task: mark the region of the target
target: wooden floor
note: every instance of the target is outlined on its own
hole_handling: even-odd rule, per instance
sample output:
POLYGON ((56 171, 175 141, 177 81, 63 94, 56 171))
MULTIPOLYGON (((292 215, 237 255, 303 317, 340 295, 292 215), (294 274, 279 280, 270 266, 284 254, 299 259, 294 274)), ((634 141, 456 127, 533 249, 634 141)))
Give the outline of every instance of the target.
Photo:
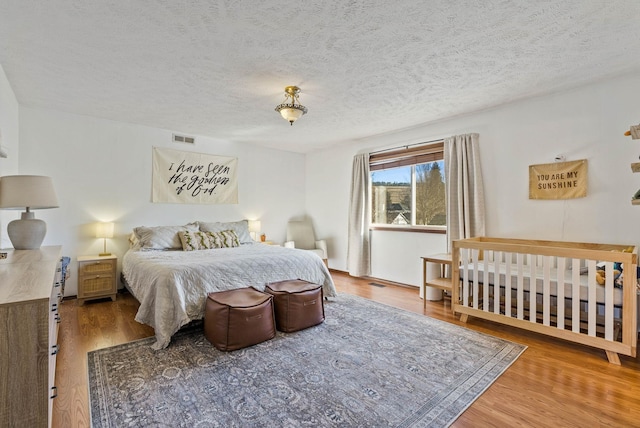
MULTIPOLYGON (((529 347, 512 366, 460 416, 453 426, 460 427, 640 427, 640 358, 621 357, 621 367, 607 363, 605 352, 480 320, 474 319, 463 325, 451 315, 449 301, 429 302, 425 312, 417 288, 397 286, 388 284, 383 287, 372 285, 366 280, 353 278, 342 273, 332 272, 338 291, 361 296, 393 306, 439 319, 523 344, 529 347)), ((76 306, 76 300, 67 300, 61 306, 62 322, 60 326, 59 341, 61 348, 58 358, 56 381, 58 396, 54 401, 53 427, 89 427, 86 361, 86 352, 153 335, 153 330, 134 321, 138 303, 129 294, 119 294, 116 302, 106 301, 87 302, 83 307, 76 306)))

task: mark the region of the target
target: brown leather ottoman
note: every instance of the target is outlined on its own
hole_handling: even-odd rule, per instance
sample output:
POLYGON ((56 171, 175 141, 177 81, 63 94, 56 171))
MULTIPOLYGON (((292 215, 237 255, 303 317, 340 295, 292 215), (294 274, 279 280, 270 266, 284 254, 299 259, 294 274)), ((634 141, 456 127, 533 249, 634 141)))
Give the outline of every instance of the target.
POLYGON ((206 302, 204 324, 204 334, 208 341, 221 351, 231 351, 254 345, 272 338, 276 335, 272 295, 250 288, 241 288, 227 291, 209 293, 206 302))
POLYGON ((288 280, 279 282, 267 284, 265 292, 273 295, 274 301, 276 324, 277 329, 284 332, 292 332, 304 329, 321 323, 325 320, 324 312, 322 286, 301 280, 288 280))

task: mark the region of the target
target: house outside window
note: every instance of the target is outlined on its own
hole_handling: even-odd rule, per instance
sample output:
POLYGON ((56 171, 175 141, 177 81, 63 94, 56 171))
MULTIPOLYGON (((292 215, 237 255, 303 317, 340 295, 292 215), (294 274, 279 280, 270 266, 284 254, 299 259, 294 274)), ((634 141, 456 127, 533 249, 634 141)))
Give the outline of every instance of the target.
POLYGON ((445 176, 442 143, 414 149, 406 149, 383 154, 380 156, 372 155, 370 161, 370 170, 372 210, 372 226, 385 226, 409 228, 430 228, 443 230, 446 226, 445 183, 445 176))

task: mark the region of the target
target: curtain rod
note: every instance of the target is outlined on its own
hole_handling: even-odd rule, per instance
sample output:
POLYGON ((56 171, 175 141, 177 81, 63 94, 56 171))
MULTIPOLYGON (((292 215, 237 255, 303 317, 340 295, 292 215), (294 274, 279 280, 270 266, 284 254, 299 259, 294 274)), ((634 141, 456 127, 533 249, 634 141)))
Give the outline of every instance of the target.
POLYGON ((379 150, 368 153, 371 155, 394 150, 402 148, 408 149, 410 147, 429 144, 439 142, 443 142, 445 138, 439 138, 441 139, 432 140, 424 142, 416 143, 407 145, 403 145, 386 149, 379 150))

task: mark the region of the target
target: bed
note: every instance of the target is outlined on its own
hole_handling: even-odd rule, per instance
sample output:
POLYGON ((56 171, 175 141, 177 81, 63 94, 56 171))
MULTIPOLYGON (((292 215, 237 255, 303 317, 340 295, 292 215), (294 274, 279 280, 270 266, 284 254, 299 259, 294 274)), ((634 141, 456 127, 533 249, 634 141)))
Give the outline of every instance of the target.
MULTIPOLYGON (((139 232, 130 249, 125 253, 122 263, 123 278, 128 289, 140 303, 135 319, 154 328, 157 342, 151 347, 161 349, 169 345, 172 335, 186 324, 203 318, 207 293, 250 286, 263 291, 266 284, 287 279, 300 279, 322 285, 324 297, 337 297, 335 286, 328 270, 321 258, 314 253, 301 250, 257 243, 249 239, 237 246, 226 248, 203 249, 196 251, 184 251, 179 247, 175 237, 180 227, 162 231, 167 239, 158 239, 156 234, 156 242, 144 241, 145 235, 139 232)), ((182 226, 190 231, 189 226, 182 226)))
POLYGON ((452 253, 452 266, 458 266, 452 273, 452 284, 459 284, 452 289, 452 309, 465 322, 472 316, 510 325, 605 350, 609 362, 620 365, 619 354, 636 357, 638 292, 637 267, 637 248, 632 246, 481 237, 454 241, 452 253))

